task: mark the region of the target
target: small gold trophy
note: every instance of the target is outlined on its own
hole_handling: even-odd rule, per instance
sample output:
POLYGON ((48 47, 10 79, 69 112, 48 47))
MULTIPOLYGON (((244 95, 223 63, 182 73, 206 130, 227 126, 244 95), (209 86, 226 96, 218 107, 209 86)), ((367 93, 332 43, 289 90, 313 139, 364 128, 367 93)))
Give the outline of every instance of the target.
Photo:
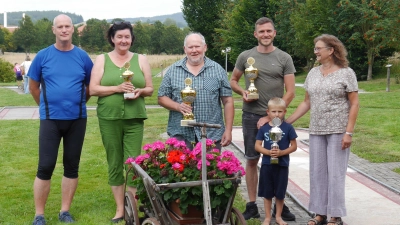
MULTIPOLYGON (((184 104, 190 105, 194 102, 196 95, 196 91, 191 88, 190 86, 192 83, 192 79, 190 78, 186 78, 184 81, 186 86, 185 89, 181 90, 181 96, 184 104)), ((195 122, 194 115, 193 113, 189 113, 184 115, 183 116, 183 120, 181 120, 181 126, 189 126, 188 123, 191 122, 195 122)))
POLYGON ((255 59, 253 57, 249 57, 247 60, 247 62, 250 66, 249 67, 245 69, 245 76, 249 79, 250 83, 249 87, 248 89, 249 93, 247 96, 248 99, 255 99, 253 100, 259 99, 259 96, 258 91, 255 86, 254 84, 254 80, 258 77, 258 69, 253 67, 252 65, 255 63, 255 59))
MULTIPOLYGON (((125 83, 126 82, 131 82, 131 81, 133 78, 134 73, 133 72, 129 70, 130 66, 130 63, 128 62, 126 62, 123 67, 126 69, 123 73, 122 76, 122 77, 125 83)), ((124 99, 130 99, 134 98, 135 94, 132 92, 127 92, 125 93, 124 94, 124 99)))

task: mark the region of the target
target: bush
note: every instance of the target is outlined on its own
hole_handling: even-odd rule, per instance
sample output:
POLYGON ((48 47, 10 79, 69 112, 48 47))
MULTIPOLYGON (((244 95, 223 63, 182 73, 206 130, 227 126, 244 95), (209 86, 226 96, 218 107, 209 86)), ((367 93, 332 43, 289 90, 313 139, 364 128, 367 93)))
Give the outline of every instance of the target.
POLYGON ((0 82, 14 82, 15 80, 15 75, 13 69, 13 65, 10 63, 0 58, 0 82))

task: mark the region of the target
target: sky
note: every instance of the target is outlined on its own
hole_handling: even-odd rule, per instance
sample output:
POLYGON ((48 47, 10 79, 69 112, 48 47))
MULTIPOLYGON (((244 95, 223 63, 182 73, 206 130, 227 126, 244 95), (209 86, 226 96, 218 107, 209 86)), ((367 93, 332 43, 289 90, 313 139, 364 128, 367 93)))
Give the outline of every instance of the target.
POLYGON ((161 15, 166 15, 181 12, 182 0, 123 0, 121 1, 105 0, 32 0, 20 0, 16 1, 7 1, 14 3, 10 4, 1 4, 0 9, 1 13, 8 12, 53 10, 58 10, 64 12, 74 13, 78 15, 82 15, 85 21, 92 18, 103 19, 124 18, 151 17, 161 15))

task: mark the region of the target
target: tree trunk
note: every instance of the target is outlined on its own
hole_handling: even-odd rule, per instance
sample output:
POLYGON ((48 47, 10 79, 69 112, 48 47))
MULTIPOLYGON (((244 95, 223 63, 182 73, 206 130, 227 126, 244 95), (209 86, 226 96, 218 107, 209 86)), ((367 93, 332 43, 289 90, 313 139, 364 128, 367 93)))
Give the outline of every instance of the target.
POLYGON ((368 52, 368 68, 367 81, 372 80, 372 70, 374 62, 374 50, 372 49, 371 48, 368 52))

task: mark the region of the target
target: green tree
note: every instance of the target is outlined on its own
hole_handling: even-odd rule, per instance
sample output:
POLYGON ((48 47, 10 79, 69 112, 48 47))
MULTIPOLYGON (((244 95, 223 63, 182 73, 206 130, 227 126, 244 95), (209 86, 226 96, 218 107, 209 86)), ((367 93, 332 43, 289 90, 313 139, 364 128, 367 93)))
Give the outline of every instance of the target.
POLYGON ((55 41, 55 37, 52 31, 52 21, 51 21, 46 18, 45 18, 38 20, 35 24, 36 34, 38 38, 34 46, 32 46, 32 51, 36 52, 54 43, 55 41))
POLYGON ((156 21, 153 25, 150 30, 151 43, 151 47, 150 50, 151 54, 159 54, 163 52, 164 50, 162 45, 161 44, 161 37, 164 32, 165 29, 164 24, 163 25, 160 21, 156 21))
POLYGON ((175 25, 171 25, 166 27, 162 36, 161 43, 163 47, 166 54, 182 54, 183 52, 183 47, 184 35, 182 30, 180 29, 175 25))
POLYGON ((19 23, 19 28, 14 32, 13 36, 16 44, 24 49, 24 50, 26 54, 31 52, 32 47, 35 43, 37 39, 35 38, 36 36, 36 30, 29 16, 25 16, 19 23))
MULTIPOLYGON (((217 47, 215 43, 220 41, 218 35, 215 35, 216 29, 221 28, 221 23, 220 21, 224 12, 230 4, 232 0, 183 0, 183 6, 182 11, 184 15, 186 21, 191 30, 195 32, 199 32, 205 37, 208 48, 207 52, 207 56, 218 62, 223 62, 224 57, 221 56, 221 47, 219 46, 217 47)), ((258 9, 253 11, 254 12, 258 12, 258 9)), ((228 46, 224 46, 224 48, 228 46)))
POLYGON ((134 26, 133 29, 135 37, 135 41, 132 47, 132 49, 139 53, 144 54, 146 54, 150 52, 150 41, 151 43, 150 36, 150 27, 151 25, 146 24, 142 24, 141 21, 137 21, 134 26))
POLYGON ((110 50, 111 48, 106 38, 106 33, 109 29, 109 25, 106 20, 90 19, 86 22, 86 25, 81 34, 80 39, 80 44, 83 49, 89 52, 95 53, 96 52, 100 51, 105 52, 110 50))
POLYGON ((368 61, 368 67, 367 80, 372 80, 373 66, 377 57, 392 55, 396 49, 399 49, 400 39, 400 15, 398 11, 400 7, 400 0, 365 0, 361 1, 355 0, 341 0, 337 6, 340 8, 340 16, 341 20, 338 26, 339 33, 344 34, 351 34, 347 41, 353 45, 359 46, 366 45, 366 53, 368 61))
POLYGON ((13 35, 7 28, 1 28, 2 31, 4 35, 4 43, 1 45, 0 43, 0 49, 1 47, 3 52, 7 51, 12 52, 10 51, 15 51, 17 47, 16 46, 14 42, 13 35))
POLYGON ((169 18, 165 19, 165 20, 163 24, 167 27, 173 25, 177 26, 177 25, 176 21, 170 18, 169 18))
MULTIPOLYGON (((225 46, 231 46, 231 52, 229 58, 231 63, 235 63, 238 56, 242 51, 249 49, 257 45, 257 41, 254 36, 255 22, 261 17, 265 16, 273 19, 278 8, 277 1, 239 0, 237 0, 231 4, 233 4, 232 10, 227 10, 221 23, 221 28, 216 30, 220 39, 219 43, 223 44, 223 46, 219 46, 220 49, 225 46)), ((217 43, 213 43, 217 46, 217 43)))

